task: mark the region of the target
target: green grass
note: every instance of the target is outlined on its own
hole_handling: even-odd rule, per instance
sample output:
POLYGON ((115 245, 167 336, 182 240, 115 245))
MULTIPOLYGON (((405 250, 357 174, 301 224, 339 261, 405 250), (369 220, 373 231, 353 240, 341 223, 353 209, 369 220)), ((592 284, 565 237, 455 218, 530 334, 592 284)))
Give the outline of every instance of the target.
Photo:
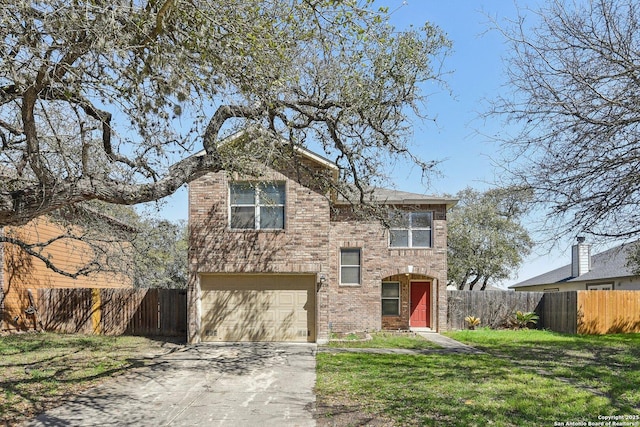
POLYGON ((483 350, 495 356, 505 358, 522 367, 552 377, 565 379, 578 387, 591 388, 609 397, 614 405, 621 408, 640 408, 640 334, 597 335, 569 335, 537 330, 523 330, 517 331, 503 330, 495 331, 483 329, 474 331, 463 331, 448 333, 450 337, 483 350))
POLYGON ((31 333, 5 336, 0 338, 0 425, 5 424, 11 425, 29 418, 51 406, 59 404, 63 398, 95 385, 105 378, 116 375, 146 363, 145 353, 157 353, 161 351, 161 343, 140 337, 122 337, 42 334, 31 333))
POLYGON ((411 333, 383 332, 371 333, 372 340, 357 340, 351 339, 348 335, 345 339, 338 341, 330 341, 327 346, 334 348, 390 348, 413 349, 417 350, 422 349, 429 349, 440 348, 439 346, 418 335, 411 333))
POLYGON ((492 331, 480 330, 456 333, 449 336, 483 349, 488 354, 472 355, 459 354, 391 355, 356 353, 319 353, 317 360, 317 398, 325 418, 338 420, 345 405, 389 421, 392 425, 449 426, 535 426, 566 422, 598 422, 598 415, 638 415, 640 406, 638 374, 640 370, 640 342, 637 336, 580 337, 566 336, 540 331, 492 331))

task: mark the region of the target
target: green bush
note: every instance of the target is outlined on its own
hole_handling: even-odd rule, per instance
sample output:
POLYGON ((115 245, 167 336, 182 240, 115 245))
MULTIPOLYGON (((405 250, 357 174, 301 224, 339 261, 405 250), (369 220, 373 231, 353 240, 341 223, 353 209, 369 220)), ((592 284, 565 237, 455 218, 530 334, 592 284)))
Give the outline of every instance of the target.
POLYGON ((516 329, 528 328, 531 325, 536 325, 540 317, 534 312, 528 312, 516 311, 513 316, 510 323, 516 329))

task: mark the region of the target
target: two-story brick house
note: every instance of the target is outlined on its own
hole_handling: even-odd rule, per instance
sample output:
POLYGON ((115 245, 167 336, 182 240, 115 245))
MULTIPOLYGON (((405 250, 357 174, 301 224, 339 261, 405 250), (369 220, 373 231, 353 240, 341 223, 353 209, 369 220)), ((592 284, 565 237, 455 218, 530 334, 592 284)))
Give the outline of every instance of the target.
MULTIPOLYGON (((388 229, 376 218, 363 219, 353 214, 352 204, 333 196, 309 174, 286 168, 263 167, 259 179, 221 172, 208 174, 192 182, 189 187, 189 224, 190 228, 189 341, 287 341, 326 342, 332 333, 387 329, 429 328, 438 331, 446 328, 446 274, 447 270, 446 213, 456 200, 390 190, 375 190, 375 203, 388 207, 392 219, 388 229)), ((308 169, 337 178, 337 167, 329 161, 309 151, 300 150, 300 159, 308 169)))

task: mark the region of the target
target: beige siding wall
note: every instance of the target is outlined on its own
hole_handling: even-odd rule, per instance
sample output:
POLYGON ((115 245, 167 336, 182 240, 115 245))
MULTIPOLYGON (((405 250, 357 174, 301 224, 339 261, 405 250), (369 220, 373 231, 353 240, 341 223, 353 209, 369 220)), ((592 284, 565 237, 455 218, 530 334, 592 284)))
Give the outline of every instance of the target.
POLYGON ((589 285, 613 284, 613 290, 640 290, 640 277, 635 276, 631 277, 615 278, 610 280, 586 281, 573 282, 530 286, 515 288, 516 291, 530 291, 535 292, 559 289, 559 291, 564 291, 587 290, 589 285))
MULTIPOLYGON (((30 306, 28 291, 43 288, 127 288, 133 286, 131 278, 110 273, 97 273, 75 279, 61 275, 48 268, 41 260, 28 255, 15 245, 5 244, 3 252, 3 286, 5 295, 3 328, 10 329, 22 329, 33 326, 32 316, 26 315, 24 310, 30 306)), ((92 255, 88 246, 79 242, 66 239, 62 239, 46 247, 43 252, 58 268, 68 271, 74 271, 91 259, 92 255)), ((64 233, 63 229, 42 216, 21 227, 6 227, 5 233, 29 243, 43 242, 64 233)), ((37 300, 37 292, 32 292, 33 298, 37 300)))
POLYGON ((628 277, 615 280, 614 290, 640 290, 640 277, 634 276, 636 277, 628 277))
POLYGON ((534 292, 553 291, 557 290, 562 291, 585 290, 586 288, 585 283, 565 283, 561 284, 536 285, 532 286, 520 287, 514 289, 515 291, 530 292, 534 292))

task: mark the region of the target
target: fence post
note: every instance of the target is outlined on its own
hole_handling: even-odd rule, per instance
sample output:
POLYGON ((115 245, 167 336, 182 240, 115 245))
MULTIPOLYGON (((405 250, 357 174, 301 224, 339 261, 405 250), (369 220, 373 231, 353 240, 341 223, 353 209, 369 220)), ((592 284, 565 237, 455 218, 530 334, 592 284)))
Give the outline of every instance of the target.
POLYGON ((101 324, 102 314, 102 309, 101 300, 100 289, 96 288, 91 288, 92 302, 92 309, 91 313, 92 327, 93 334, 100 335, 102 332, 101 324))

